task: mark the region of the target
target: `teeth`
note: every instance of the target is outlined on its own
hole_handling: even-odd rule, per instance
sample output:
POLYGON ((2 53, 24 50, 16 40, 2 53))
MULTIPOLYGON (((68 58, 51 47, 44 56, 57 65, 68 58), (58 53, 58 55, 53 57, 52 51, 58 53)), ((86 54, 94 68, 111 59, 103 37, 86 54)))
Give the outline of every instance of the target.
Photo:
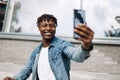
POLYGON ((49 35, 52 34, 48 32, 44 34, 49 35))

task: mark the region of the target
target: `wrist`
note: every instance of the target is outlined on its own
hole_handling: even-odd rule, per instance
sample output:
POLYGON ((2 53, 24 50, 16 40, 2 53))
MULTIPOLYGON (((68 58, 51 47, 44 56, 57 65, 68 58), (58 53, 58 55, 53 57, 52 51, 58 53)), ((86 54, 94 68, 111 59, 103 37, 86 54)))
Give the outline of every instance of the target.
POLYGON ((87 51, 89 51, 93 50, 93 44, 91 43, 87 45, 82 45, 82 48, 87 51))

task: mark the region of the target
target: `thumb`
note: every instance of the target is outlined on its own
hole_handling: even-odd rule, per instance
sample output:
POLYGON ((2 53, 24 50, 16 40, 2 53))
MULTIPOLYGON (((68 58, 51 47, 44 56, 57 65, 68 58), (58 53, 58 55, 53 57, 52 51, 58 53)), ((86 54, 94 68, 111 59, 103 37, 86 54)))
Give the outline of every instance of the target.
POLYGON ((3 79, 4 80, 14 80, 14 79, 8 76, 3 79))

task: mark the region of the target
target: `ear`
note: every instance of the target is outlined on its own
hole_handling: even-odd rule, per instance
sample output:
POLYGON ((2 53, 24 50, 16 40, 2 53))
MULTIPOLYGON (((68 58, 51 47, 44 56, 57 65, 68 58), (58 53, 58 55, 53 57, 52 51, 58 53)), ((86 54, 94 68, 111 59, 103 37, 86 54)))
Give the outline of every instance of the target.
POLYGON ((39 32, 40 31, 40 27, 38 27, 39 32))

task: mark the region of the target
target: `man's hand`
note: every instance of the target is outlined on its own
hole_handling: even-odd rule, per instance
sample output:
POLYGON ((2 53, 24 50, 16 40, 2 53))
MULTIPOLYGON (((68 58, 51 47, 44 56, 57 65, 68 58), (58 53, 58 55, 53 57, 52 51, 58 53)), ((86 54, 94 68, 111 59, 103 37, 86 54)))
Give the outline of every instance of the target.
POLYGON ((4 80, 14 80, 14 78, 8 77, 8 76, 3 79, 4 80))
POLYGON ((82 41, 82 48, 86 49, 84 50, 89 50, 90 49, 90 45, 92 42, 92 40, 94 36, 94 34, 93 29, 92 31, 89 27, 88 28, 86 24, 77 24, 79 25, 75 27, 74 32, 81 36, 80 38, 77 38, 77 40, 82 41))

